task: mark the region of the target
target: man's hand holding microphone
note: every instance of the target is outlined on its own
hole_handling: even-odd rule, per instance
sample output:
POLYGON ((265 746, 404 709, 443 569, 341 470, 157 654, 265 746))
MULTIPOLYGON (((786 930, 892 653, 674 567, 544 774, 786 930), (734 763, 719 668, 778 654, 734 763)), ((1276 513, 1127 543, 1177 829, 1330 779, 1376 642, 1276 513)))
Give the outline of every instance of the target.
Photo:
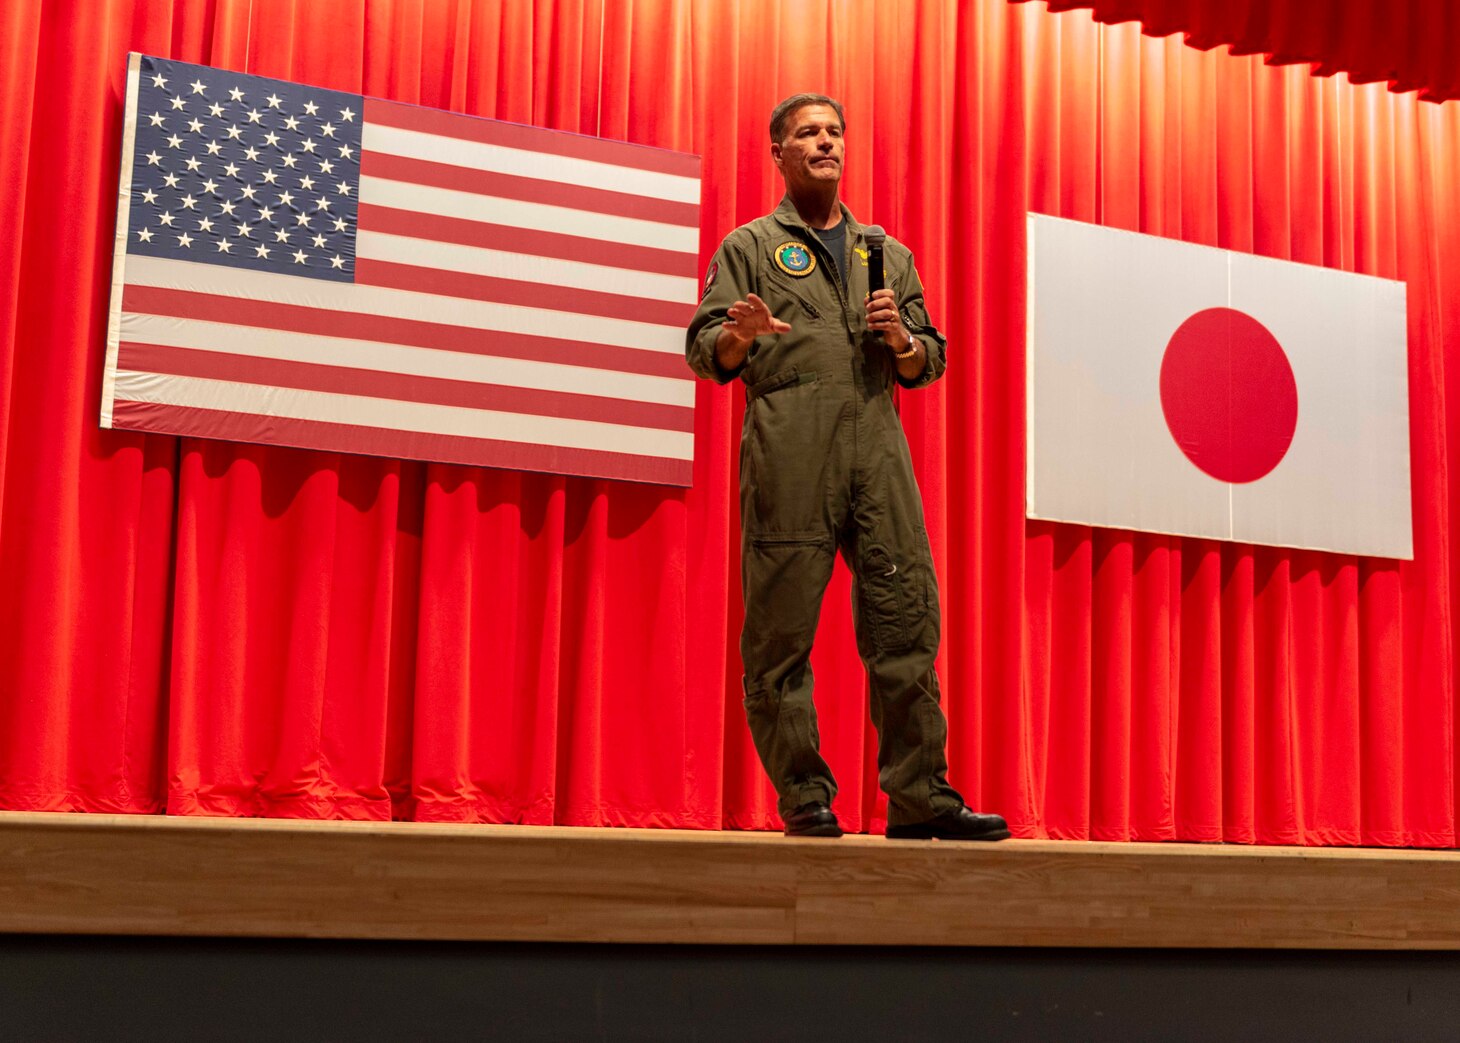
POLYGON ((868 328, 880 333, 892 354, 899 373, 904 379, 913 380, 922 373, 925 363, 920 345, 902 323, 894 292, 884 287, 884 251, 886 232, 879 224, 865 227, 864 237, 868 245, 869 293, 866 305, 868 328))

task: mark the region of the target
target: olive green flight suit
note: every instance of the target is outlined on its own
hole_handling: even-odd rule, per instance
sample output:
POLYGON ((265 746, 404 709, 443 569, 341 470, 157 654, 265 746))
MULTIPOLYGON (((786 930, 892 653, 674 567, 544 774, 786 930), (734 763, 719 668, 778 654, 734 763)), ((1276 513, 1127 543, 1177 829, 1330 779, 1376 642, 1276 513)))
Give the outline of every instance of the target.
POLYGON ((824 593, 838 548, 854 573, 854 616, 859 652, 870 677, 872 719, 879 733, 879 783, 889 796, 889 821, 894 824, 922 822, 963 803, 946 779, 946 726, 933 664, 940 640, 938 589, 909 451, 892 398, 894 380, 919 388, 943 375, 946 340, 930 322, 910 251, 889 237, 885 247, 885 285, 895 291, 903 324, 924 346, 928 364, 917 380, 902 382, 881 335, 866 328, 868 273, 863 229, 845 207, 847 288, 841 287, 833 258, 786 198, 774 213, 727 235, 708 270, 702 301, 687 332, 687 360, 698 375, 723 383, 740 376, 747 394, 740 460, 745 708, 758 753, 779 794, 782 817, 809 800, 833 801, 837 787, 819 749, 809 658, 824 593), (791 331, 757 338, 740 370, 728 373, 717 363, 713 347, 730 305, 754 292, 791 331), (808 259, 794 248, 803 246, 815 263, 801 275, 789 273, 776 257, 802 269, 808 259))

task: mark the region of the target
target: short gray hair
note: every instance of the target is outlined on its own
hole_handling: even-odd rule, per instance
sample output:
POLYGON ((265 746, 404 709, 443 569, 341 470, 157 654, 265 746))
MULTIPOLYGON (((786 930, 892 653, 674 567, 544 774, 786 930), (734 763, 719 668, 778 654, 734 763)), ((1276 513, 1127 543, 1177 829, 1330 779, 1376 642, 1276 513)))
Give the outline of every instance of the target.
POLYGON ((770 138, 774 144, 782 141, 790 117, 798 110, 809 105, 825 105, 834 109, 841 123, 844 132, 846 126, 846 122, 842 105, 837 101, 825 95, 813 93, 801 93, 790 96, 778 104, 772 112, 769 126, 770 138))

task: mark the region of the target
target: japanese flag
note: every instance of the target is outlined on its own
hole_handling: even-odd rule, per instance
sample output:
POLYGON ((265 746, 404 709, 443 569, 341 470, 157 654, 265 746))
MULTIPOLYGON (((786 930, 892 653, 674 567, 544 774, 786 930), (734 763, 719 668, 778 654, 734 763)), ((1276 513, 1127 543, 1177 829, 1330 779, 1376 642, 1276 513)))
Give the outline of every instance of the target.
POLYGON ((1028 426, 1027 515, 1038 519, 1394 558, 1412 558, 1405 284, 1038 215, 1029 216, 1028 426))

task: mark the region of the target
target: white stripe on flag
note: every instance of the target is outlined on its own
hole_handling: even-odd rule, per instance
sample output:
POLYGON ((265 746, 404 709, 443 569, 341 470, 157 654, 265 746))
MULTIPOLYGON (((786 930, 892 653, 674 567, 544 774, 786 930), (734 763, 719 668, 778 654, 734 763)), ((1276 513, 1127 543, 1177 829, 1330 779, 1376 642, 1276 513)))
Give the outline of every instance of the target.
POLYGON ((693 299, 698 291, 698 280, 579 262, 376 232, 361 228, 357 237, 357 257, 499 278, 510 279, 682 304, 693 299))
POLYGON ((511 148, 366 122, 362 131, 362 146, 364 150, 487 171, 684 203, 699 204, 700 185, 697 179, 553 154, 511 148))
POLYGON ((228 353, 243 356, 445 379, 687 407, 694 405, 695 391, 693 381, 599 370, 582 367, 301 333, 270 331, 264 337, 254 328, 213 322, 123 312, 121 323, 121 341, 228 353))
POLYGON ((587 343, 635 348, 676 355, 684 353, 684 331, 680 327, 454 298, 412 291, 356 285, 334 281, 305 279, 265 272, 132 254, 126 262, 127 284, 233 297, 243 302, 264 301, 317 309, 455 325, 473 329, 581 341, 587 343))
POLYGON ((518 226, 544 231, 697 255, 699 244, 698 228, 501 198, 362 175, 360 179, 360 201, 362 205, 375 205, 499 225, 518 226))
POLYGON ((231 382, 119 370, 116 382, 116 400, 176 406, 477 439, 497 440, 683 460, 692 459, 694 434, 528 414, 508 413, 231 382))

